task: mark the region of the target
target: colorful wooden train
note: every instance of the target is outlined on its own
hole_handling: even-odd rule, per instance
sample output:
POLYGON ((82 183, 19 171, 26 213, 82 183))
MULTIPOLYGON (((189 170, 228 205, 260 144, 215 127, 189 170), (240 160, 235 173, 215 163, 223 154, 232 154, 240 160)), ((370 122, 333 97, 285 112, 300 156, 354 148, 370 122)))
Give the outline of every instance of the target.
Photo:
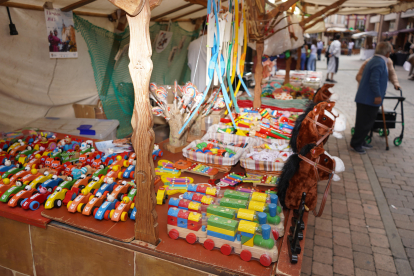
POLYGON ((283 225, 284 217, 281 208, 278 204, 278 198, 276 194, 270 194, 255 192, 249 193, 232 190, 225 190, 216 198, 199 193, 195 200, 195 194, 189 197, 191 193, 184 194, 183 198, 170 198, 169 205, 167 227, 168 235, 173 239, 184 238, 188 243, 193 244, 197 242, 202 243, 207 250, 218 248, 225 255, 229 255, 233 252, 239 255, 245 262, 256 258, 263 266, 268 266, 273 262, 277 261, 278 253, 276 241, 279 237, 284 235, 284 229, 283 225), (208 197, 209 201, 204 200, 208 197))

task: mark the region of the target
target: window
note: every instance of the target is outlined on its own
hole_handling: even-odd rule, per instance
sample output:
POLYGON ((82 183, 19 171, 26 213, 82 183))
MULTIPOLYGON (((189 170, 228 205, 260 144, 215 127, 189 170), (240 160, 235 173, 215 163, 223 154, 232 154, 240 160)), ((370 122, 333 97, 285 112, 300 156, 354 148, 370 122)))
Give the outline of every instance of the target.
POLYGON ((356 23, 356 24, 355 28, 361 31, 364 31, 365 29, 365 20, 363 19, 358 19, 356 23))

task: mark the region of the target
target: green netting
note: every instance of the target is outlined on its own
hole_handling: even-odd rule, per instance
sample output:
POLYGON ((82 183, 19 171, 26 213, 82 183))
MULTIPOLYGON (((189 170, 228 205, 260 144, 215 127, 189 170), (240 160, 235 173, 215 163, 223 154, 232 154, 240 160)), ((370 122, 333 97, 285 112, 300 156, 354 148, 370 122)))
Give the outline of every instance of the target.
MULTIPOLYGON (((106 115, 108 119, 117 119, 120 123, 117 133, 117 138, 123 138, 132 132, 132 127, 130 123, 133 110, 134 92, 132 82, 128 68, 129 60, 127 48, 122 53, 116 61, 115 58, 118 52, 123 50, 129 43, 130 38, 128 27, 123 33, 114 33, 101 28, 74 14, 75 30, 80 32, 87 44, 92 64, 96 84, 99 96, 102 102, 106 115)), ((151 78, 151 82, 155 82, 158 84, 172 84, 176 79, 181 85, 190 80, 190 70, 187 64, 187 49, 190 42, 196 38, 198 32, 190 32, 183 30, 176 22, 171 24, 170 29, 173 34, 172 40, 163 52, 157 53, 154 48, 155 39, 159 31, 167 29, 165 24, 156 23, 150 27, 150 35, 153 46, 153 70, 151 78), (169 60, 170 54, 174 47, 177 47, 174 57, 170 62, 169 60), (181 49, 178 49, 181 44, 181 49)))

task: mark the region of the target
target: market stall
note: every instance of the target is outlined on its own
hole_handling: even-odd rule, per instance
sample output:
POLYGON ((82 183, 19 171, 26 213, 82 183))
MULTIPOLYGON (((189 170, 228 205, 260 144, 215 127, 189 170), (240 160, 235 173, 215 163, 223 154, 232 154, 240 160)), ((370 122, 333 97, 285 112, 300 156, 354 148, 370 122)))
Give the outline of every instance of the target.
MULTIPOLYGON (((312 28, 325 13, 339 8, 346 0, 326 4, 307 18, 295 16, 296 2, 289 1, 267 6, 264 1, 229 1, 225 6, 219 1, 180 1, 162 2, 158 0, 127 1, 123 0, 65 2, 45 3, 35 0, 29 5, 15 2, 1 1, 0 6, 37 11, 32 17, 21 13, 20 22, 30 22, 34 26, 40 15, 45 16, 49 43, 45 66, 36 65, 37 42, 30 43, 30 34, 24 30, 28 51, 21 46, 14 49, 11 39, 7 45, 21 63, 20 50, 31 67, 19 74, 18 65, 3 71, 9 77, 0 87, 8 101, 2 101, 4 108, 19 125, 28 127, 15 132, 2 133, 0 157, 0 240, 3 245, 0 255, 0 273, 12 275, 19 273, 30 275, 71 275, 75 272, 94 275, 153 275, 201 274, 240 275, 300 275, 307 228, 308 210, 321 217, 330 185, 344 169, 342 160, 326 153, 323 147, 331 133, 339 138, 346 125, 344 117, 335 110, 329 85, 322 86, 319 72, 290 71, 290 50, 300 46, 304 28, 312 28), (190 23, 193 29, 206 31, 205 90, 186 81, 185 49, 195 37, 178 25, 166 24, 153 37, 150 31, 151 21, 170 21, 190 23), (68 114, 71 103, 92 98, 99 95, 108 118, 119 116, 120 127, 131 127, 130 136, 114 131, 116 123, 109 121, 71 121, 63 118, 31 120, 45 113, 68 114), (277 50, 286 55, 286 69, 266 80, 266 64, 262 65, 262 56, 278 33, 288 37, 277 50), (243 80, 247 42, 255 42, 256 52, 255 91, 250 92, 243 80), (318 213, 316 184, 320 180, 328 180, 325 195, 318 213), (153 116, 165 119, 171 131, 161 133, 153 128, 153 116), (264 98, 262 85, 271 86, 273 99, 264 98), (195 16, 207 16, 207 24, 198 28, 195 16), (92 66, 77 56, 88 52, 92 66), (155 66, 163 67, 155 72, 157 83, 150 83, 155 66), (117 32, 110 32, 98 24, 115 26, 117 32), (151 59, 153 52, 158 52, 159 64, 151 59), (80 16, 94 17, 95 26, 80 16), (26 118, 32 109, 37 116, 26 118), (167 79, 168 71, 177 79, 167 79), (23 109, 22 114, 15 112, 17 106, 23 109), (37 93, 28 93, 31 86, 37 93), (283 86, 274 88, 273 82, 283 86), (113 140, 115 135, 123 139, 113 140)), ((17 32, 10 16, 10 34, 16 36, 17 32)), ((9 124, 9 118, 2 116, 2 124, 9 124)))

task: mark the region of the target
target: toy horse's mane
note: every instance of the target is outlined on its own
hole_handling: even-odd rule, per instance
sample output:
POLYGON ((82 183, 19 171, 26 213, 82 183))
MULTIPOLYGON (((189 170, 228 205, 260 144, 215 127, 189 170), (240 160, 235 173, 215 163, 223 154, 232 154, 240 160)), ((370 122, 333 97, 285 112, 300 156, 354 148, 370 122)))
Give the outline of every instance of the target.
POLYGON ((293 129, 291 134, 291 138, 289 142, 289 144, 292 149, 294 153, 297 153, 297 138, 299 133, 300 127, 301 129, 301 124, 310 111, 314 110, 312 109, 318 104, 311 101, 309 101, 309 102, 305 109, 303 114, 299 115, 295 123, 295 125, 293 129))
POLYGON ((321 86, 320 89, 319 87, 315 93, 313 98, 315 99, 317 95, 320 91, 322 88, 321 86))
MULTIPOLYGON (((281 204, 284 208, 286 208, 285 201, 286 193, 289 186, 289 183, 291 179, 296 173, 299 168, 299 164, 303 160, 299 158, 299 154, 295 153, 288 158, 283 167, 281 176, 279 177, 278 186, 278 190, 277 194, 281 204)), ((308 144, 301 149, 300 154, 303 156, 305 156, 317 145, 313 143, 312 144, 308 144)))

